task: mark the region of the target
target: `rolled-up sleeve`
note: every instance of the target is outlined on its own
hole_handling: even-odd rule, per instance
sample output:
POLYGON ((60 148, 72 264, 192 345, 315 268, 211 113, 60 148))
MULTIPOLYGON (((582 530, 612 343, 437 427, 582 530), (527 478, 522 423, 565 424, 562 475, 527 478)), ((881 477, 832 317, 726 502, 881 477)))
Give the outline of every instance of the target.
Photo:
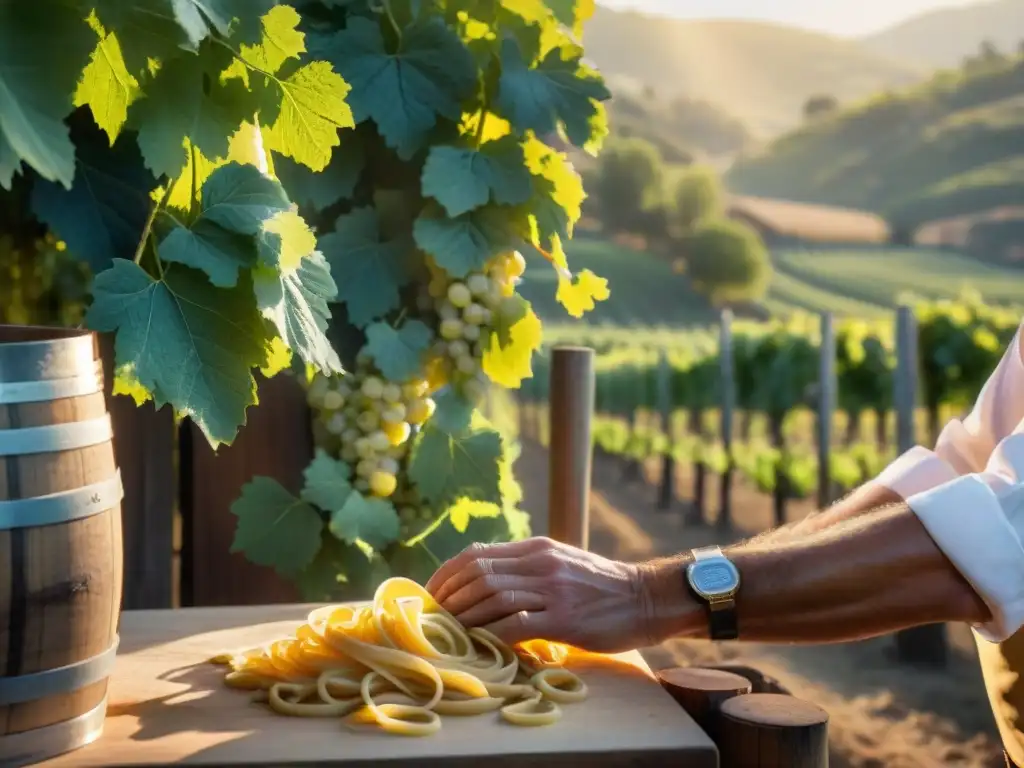
POLYGON ((1024 625, 1024 427, 1024 364, 1020 328, 999 364, 987 381, 970 413, 964 419, 951 421, 942 432, 933 451, 918 445, 899 457, 873 481, 887 487, 905 499, 940 548, 986 602, 992 614, 992 620, 974 628, 983 637, 994 642, 1004 639, 1024 625))

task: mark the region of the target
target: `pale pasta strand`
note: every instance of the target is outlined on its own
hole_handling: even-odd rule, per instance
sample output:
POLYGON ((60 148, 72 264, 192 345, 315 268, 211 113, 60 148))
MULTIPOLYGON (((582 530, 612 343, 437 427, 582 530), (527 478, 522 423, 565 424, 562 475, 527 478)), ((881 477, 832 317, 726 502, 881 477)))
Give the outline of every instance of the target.
POLYGON ((224 680, 231 687, 250 690, 280 715, 313 717, 343 717, 349 723, 375 724, 392 734, 429 736, 441 729, 441 715, 465 716, 497 711, 510 723, 525 726, 549 725, 561 719, 561 704, 583 701, 589 695, 584 681, 563 666, 569 655, 568 647, 544 641, 530 641, 514 649, 481 628, 467 630, 415 581, 395 577, 382 582, 369 605, 331 605, 314 610, 294 634, 259 647, 217 655, 210 661, 231 667, 224 680))

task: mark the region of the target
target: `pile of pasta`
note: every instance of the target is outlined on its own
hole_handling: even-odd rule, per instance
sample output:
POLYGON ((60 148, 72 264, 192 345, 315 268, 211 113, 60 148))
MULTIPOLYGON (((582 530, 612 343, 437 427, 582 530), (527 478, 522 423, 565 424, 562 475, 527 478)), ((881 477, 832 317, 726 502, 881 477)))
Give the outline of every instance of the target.
POLYGON ((487 631, 477 628, 467 630, 415 581, 395 577, 380 584, 370 605, 329 605, 314 610, 293 635, 255 648, 220 655, 210 660, 228 666, 226 685, 253 691, 277 713, 290 716, 339 717, 352 724, 375 724, 391 733, 416 736, 435 734, 441 727, 440 715, 474 715, 496 711, 508 722, 524 726, 549 725, 561 718, 560 704, 583 701, 588 694, 584 681, 563 666, 569 655, 569 647, 544 641, 531 641, 512 648, 487 631))

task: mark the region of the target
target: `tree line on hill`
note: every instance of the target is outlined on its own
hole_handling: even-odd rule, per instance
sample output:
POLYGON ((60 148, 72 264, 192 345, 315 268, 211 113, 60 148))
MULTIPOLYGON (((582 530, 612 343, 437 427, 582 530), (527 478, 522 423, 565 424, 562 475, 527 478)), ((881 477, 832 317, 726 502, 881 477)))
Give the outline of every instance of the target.
POLYGON ((762 298, 771 280, 772 269, 768 249, 758 233, 747 225, 726 217, 725 193, 719 175, 712 167, 701 164, 675 165, 667 161, 650 142, 637 138, 612 137, 607 141, 597 161, 584 171, 584 185, 588 192, 585 214, 598 222, 607 235, 630 235, 642 237, 648 249, 658 255, 671 260, 685 270, 693 288, 717 305, 756 301, 762 298))

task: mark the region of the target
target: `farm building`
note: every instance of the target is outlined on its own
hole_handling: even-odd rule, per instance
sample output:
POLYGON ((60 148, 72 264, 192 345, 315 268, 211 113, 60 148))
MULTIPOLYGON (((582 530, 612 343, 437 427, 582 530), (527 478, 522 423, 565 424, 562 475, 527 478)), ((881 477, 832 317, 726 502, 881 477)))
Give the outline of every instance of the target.
POLYGON ((884 219, 875 214, 852 209, 749 196, 730 195, 727 206, 727 214, 730 218, 741 221, 756 229, 769 246, 805 243, 860 244, 884 244, 890 240, 890 228, 884 219))

